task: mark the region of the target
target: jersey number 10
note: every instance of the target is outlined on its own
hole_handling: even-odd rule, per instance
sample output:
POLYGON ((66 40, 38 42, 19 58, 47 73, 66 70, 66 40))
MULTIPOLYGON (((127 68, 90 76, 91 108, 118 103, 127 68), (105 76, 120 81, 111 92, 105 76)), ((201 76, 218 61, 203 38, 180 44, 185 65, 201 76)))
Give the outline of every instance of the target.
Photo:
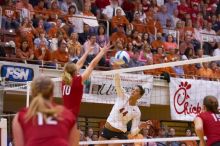
POLYGON ((71 90, 71 86, 69 85, 64 85, 63 88, 63 93, 61 94, 66 95, 70 95, 71 90))

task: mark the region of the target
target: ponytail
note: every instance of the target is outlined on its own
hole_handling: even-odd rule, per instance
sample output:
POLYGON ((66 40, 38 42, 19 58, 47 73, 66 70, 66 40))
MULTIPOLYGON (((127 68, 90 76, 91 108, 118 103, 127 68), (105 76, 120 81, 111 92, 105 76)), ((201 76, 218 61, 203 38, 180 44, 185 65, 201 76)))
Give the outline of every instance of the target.
POLYGON ((219 106, 217 98, 213 96, 206 96, 203 101, 203 103, 205 106, 207 110, 208 111, 212 112, 216 114, 219 114, 220 113, 218 109, 218 105, 219 106))
POLYGON ((63 80, 65 84, 70 85, 72 84, 72 78, 71 74, 65 71, 64 72, 62 75, 62 80, 63 80))
POLYGON ((43 98, 41 94, 40 94, 36 96, 32 101, 28 110, 27 114, 25 116, 25 121, 27 122, 36 115, 37 115, 38 112, 41 112, 43 115, 44 120, 47 120, 45 119, 49 116, 57 117, 56 116, 58 112, 58 110, 54 107, 50 107, 49 103, 46 103, 50 101, 48 101, 43 98))

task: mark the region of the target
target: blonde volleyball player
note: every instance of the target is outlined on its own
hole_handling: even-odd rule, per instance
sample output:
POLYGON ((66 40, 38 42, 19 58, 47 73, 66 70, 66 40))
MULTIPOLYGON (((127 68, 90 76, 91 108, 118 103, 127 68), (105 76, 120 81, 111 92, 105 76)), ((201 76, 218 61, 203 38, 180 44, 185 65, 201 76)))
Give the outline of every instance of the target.
MULTIPOLYGON (((151 121, 144 122, 140 122, 141 114, 139 107, 137 105, 137 100, 141 98, 144 95, 145 91, 142 86, 139 85, 135 86, 131 93, 131 95, 127 95, 122 88, 121 84, 120 75, 116 73, 115 78, 115 86, 117 94, 117 98, 115 103, 107 119, 107 121, 103 129, 99 138, 99 141, 106 140, 127 139, 127 133, 126 135, 127 129, 127 125, 129 121, 132 121, 131 131, 131 135, 135 135, 139 133, 139 132, 142 128, 146 128, 150 125, 152 124, 151 121)), ((105 146, 119 146, 122 144, 108 144, 105 146)), ((115 63, 113 64, 114 68, 114 69, 118 69, 120 66, 115 63)), ((99 145, 96 145, 96 146, 100 146, 99 145)), ((103 146, 104 145, 100 145, 101 146, 103 146)))

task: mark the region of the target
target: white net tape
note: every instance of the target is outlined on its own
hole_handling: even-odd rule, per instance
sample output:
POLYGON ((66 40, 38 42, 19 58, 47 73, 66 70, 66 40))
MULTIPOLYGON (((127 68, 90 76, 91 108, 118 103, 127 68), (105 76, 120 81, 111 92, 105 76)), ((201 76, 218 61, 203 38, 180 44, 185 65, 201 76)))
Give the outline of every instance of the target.
POLYGON ((92 145, 99 144, 97 145, 106 144, 122 144, 137 143, 141 143, 156 142, 165 142, 180 141, 195 141, 200 139, 197 137, 174 137, 172 138, 160 138, 144 139, 138 139, 122 140, 112 140, 96 141, 82 141, 78 144, 83 145, 92 145))

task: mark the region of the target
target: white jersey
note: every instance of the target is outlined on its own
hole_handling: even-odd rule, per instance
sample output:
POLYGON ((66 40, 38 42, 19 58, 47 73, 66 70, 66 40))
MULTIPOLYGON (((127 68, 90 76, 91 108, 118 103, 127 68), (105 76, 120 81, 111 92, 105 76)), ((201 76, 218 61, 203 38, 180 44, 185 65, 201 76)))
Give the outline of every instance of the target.
POLYGON ((131 119, 132 121, 131 134, 135 134, 139 132, 139 130, 138 126, 140 122, 141 113, 139 107, 135 105, 136 106, 133 106, 129 105, 129 97, 130 96, 126 95, 123 97, 117 97, 116 101, 113 107, 107 120, 108 124, 109 122, 111 126, 124 132, 128 131, 127 130, 127 124, 131 119))

